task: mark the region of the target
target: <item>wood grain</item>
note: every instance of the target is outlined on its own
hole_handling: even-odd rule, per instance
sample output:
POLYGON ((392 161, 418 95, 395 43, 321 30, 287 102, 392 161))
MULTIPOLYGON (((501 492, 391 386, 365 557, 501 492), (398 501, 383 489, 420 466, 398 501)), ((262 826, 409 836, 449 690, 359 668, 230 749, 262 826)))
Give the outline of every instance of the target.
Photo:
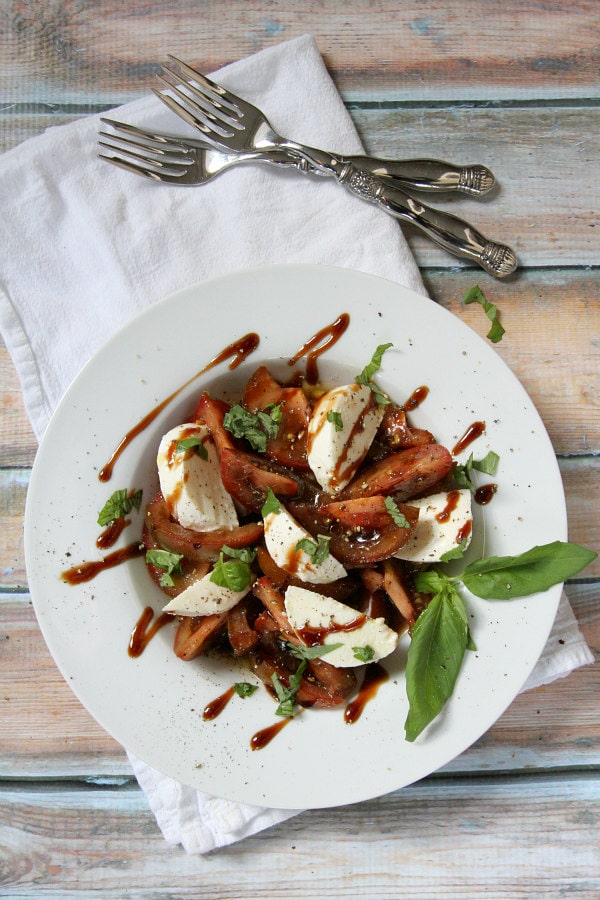
POLYGON ((106 97, 123 99, 144 89, 168 51, 189 60, 207 72, 247 55, 309 32, 313 34, 339 89, 348 99, 457 100, 501 99, 537 96, 588 98, 599 84, 597 9, 595 0, 505 2, 490 0, 483 9, 476 0, 422 2, 407 0, 400 6, 393 0, 355 0, 351 4, 325 0, 308 8, 299 0, 274 5, 270 0, 228 0, 226 18, 219 0, 197 3, 186 0, 172 0, 167 4, 141 0, 67 3, 60 0, 31 0, 27 3, 4 4, 2 15, 3 40, 0 44, 0 69, 10 77, 4 96, 13 103, 102 102, 106 97))
POLYGON ((6 787, 0 794, 0 837, 4 887, 11 896, 45 898, 116 897, 243 900, 318 897, 352 898, 376 896, 382 900, 413 900, 417 896, 445 899, 486 896, 493 900, 548 900, 573 894, 584 900, 592 900, 600 891, 598 837, 592 825, 600 815, 600 794, 597 776, 582 774, 577 777, 452 779, 421 782, 398 793, 354 807, 306 812, 266 832, 207 857, 186 856, 181 848, 172 849, 162 840, 141 793, 132 787, 96 789, 6 787), (564 846, 568 847, 569 865, 564 866, 564 846))

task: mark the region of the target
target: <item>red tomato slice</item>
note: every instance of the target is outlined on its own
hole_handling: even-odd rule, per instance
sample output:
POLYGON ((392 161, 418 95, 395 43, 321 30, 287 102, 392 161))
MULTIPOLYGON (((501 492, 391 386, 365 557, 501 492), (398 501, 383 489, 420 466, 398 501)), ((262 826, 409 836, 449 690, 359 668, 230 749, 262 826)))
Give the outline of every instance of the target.
MULTIPOLYGON (((327 503, 319 506, 319 511, 326 516, 330 517, 346 528, 361 528, 369 531, 373 531, 388 528, 392 520, 391 515, 386 505, 386 497, 379 495, 327 503)), ((419 512, 413 507, 408 507, 403 504, 397 504, 398 511, 411 521, 414 516, 414 511, 419 512)))
POLYGON ((298 387, 282 387, 271 375, 266 366, 260 366, 247 382, 242 401, 243 406, 251 412, 256 413, 271 405, 280 406, 281 414, 277 437, 268 439, 265 453, 266 457, 293 468, 308 470, 309 466, 307 458, 307 430, 311 412, 310 404, 302 389, 298 387))
POLYGON ((341 495, 344 500, 368 497, 378 494, 393 495, 396 500, 405 501, 424 494, 445 477, 452 467, 452 457, 447 448, 437 444, 427 444, 393 453, 370 465, 364 467, 344 490, 341 495))
POLYGON ((224 449, 235 449, 236 445, 230 433, 224 428, 223 423, 224 417, 231 407, 223 401, 211 397, 204 391, 196 407, 194 414, 194 421, 204 423, 208 428, 217 450, 219 457, 224 449))
POLYGON ((290 476, 279 473, 268 467, 268 462, 257 456, 242 451, 224 448, 221 455, 221 476, 225 488, 230 494, 244 509, 256 512, 260 512, 267 496, 268 487, 279 497, 293 497, 297 495, 299 490, 299 483, 290 476))

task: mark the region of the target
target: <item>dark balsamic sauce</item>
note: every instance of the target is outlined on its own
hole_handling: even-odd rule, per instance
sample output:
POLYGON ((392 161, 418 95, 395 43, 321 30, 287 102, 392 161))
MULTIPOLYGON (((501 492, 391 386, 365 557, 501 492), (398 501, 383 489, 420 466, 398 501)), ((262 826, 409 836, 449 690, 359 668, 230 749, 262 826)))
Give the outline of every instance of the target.
POLYGON ((389 679, 389 674, 380 663, 376 662, 367 664, 362 685, 356 698, 347 705, 344 711, 344 721, 348 724, 353 724, 359 719, 367 703, 375 697, 380 686, 389 679))
POLYGON ((415 409, 425 400, 429 393, 429 388, 426 386, 421 386, 416 388, 406 402, 404 403, 402 408, 407 412, 413 411, 415 409))
POLYGON ((350 315, 344 312, 334 322, 322 329, 305 342, 297 352, 288 362, 289 367, 295 365, 302 357, 306 356, 306 381, 311 385, 317 384, 319 380, 317 361, 319 357, 337 342, 346 330, 350 322, 350 315))
POLYGON ((234 695, 235 691, 235 685, 232 685, 223 693, 206 705, 203 711, 203 720, 211 721, 217 718, 225 708, 234 695))
POLYGON ((128 655, 134 658, 139 657, 146 648, 151 640, 158 632, 162 628, 168 623, 173 621, 173 617, 167 613, 162 613, 154 620, 154 610, 150 607, 146 607, 139 618, 131 634, 128 649, 128 655))
POLYGON ((249 333, 237 341, 227 346, 203 368, 199 371, 159 404, 126 433, 117 446, 107 462, 100 471, 98 477, 101 482, 110 481, 115 463, 131 442, 149 426, 165 407, 189 385, 200 376, 219 364, 230 358, 229 368, 233 370, 252 352, 258 347, 260 339, 257 333, 249 333))
POLYGON ((452 451, 452 456, 457 456, 468 447, 471 443, 482 435, 485 431, 485 422, 479 421, 475 421, 468 427, 463 435, 455 445, 452 451))
POLYGON ((253 751, 262 749, 270 743, 292 719, 292 717, 287 717, 255 733, 250 740, 250 746, 253 751))
POLYGON ((112 552, 100 560, 84 562, 73 567, 61 573, 62 580, 72 585, 79 584, 91 580, 99 573, 134 558, 141 556, 145 553, 145 549, 138 541, 120 549, 112 552))

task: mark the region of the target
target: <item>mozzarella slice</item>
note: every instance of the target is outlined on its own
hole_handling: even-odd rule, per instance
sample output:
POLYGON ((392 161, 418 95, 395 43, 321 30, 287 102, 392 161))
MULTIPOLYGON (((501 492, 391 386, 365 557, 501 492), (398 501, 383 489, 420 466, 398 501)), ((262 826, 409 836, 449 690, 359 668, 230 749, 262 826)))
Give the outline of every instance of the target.
POLYGON ((297 549, 298 542, 304 540, 314 541, 312 535, 301 526, 290 514, 284 506, 280 504, 278 512, 270 512, 264 518, 264 537, 267 550, 277 565, 288 573, 305 582, 319 584, 331 583, 346 576, 347 572, 341 563, 329 553, 320 564, 315 564, 309 554, 302 549, 297 549))
POLYGON ((226 587, 221 587, 210 580, 211 572, 189 586, 163 608, 163 612, 188 616, 203 616, 226 612, 234 607, 250 590, 250 584, 245 590, 236 592, 226 587))
POLYGON ((331 495, 337 493, 349 483, 368 451, 383 417, 384 409, 377 404, 373 393, 367 385, 350 384, 338 387, 325 393, 316 404, 308 426, 308 462, 320 486, 331 495))
POLYGON ((472 523, 471 492, 467 489, 448 491, 417 500, 411 500, 410 505, 420 509, 418 521, 407 543, 393 555, 397 558, 411 562, 430 563, 439 561, 442 555, 454 549, 465 539, 470 544, 472 523))
POLYGON ((361 662, 354 654, 354 648, 371 648, 373 652, 372 662, 387 656, 394 651, 398 643, 399 635, 386 625, 383 618, 371 618, 340 602, 316 592, 290 585, 285 591, 285 609, 292 628, 303 642, 314 646, 315 637, 318 643, 323 645, 340 643, 342 646, 326 654, 323 658, 335 667, 355 667, 361 662))
POLYGON ((184 527, 199 531, 211 531, 223 528, 232 528, 238 525, 237 513, 232 499, 224 487, 221 478, 218 454, 206 426, 187 422, 174 428, 164 435, 160 443, 157 458, 158 473, 161 490, 171 514, 184 527), (177 450, 178 442, 193 437, 199 438, 208 455, 206 460, 193 449, 177 450))

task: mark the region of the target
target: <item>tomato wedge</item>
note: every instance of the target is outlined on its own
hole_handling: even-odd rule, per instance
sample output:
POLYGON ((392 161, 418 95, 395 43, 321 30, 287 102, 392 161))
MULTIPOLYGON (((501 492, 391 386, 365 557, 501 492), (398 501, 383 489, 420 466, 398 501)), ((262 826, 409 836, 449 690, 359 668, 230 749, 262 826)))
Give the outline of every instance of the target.
POLYGON ((299 491, 299 482, 289 475, 279 473, 265 460, 257 455, 225 447, 221 454, 221 477, 226 490, 245 510, 259 513, 266 499, 269 487, 277 497, 296 497, 299 491))
POLYGON ((263 522, 253 522, 230 529, 220 529, 212 531, 200 532, 185 528, 170 518, 168 507, 161 493, 147 507, 146 525, 157 545, 171 552, 181 554, 189 560, 197 561, 213 561, 218 558, 221 547, 225 544, 231 547, 238 548, 255 545, 263 536, 263 522))
POLYGON ((393 495, 396 500, 405 501, 425 493, 444 478, 449 473, 453 464, 451 455, 448 449, 438 444, 426 444, 393 453, 374 463, 365 467, 342 492, 341 499, 346 500, 372 496, 378 494, 393 495))
MULTIPOLYGON (((324 516, 332 518, 346 528, 360 528, 372 531, 388 528, 392 519, 391 514, 386 505, 386 497, 380 494, 369 497, 362 497, 354 499, 331 502, 320 505, 319 510, 324 516)), ((401 504, 396 504, 398 512, 411 521, 414 516, 414 512, 418 513, 418 509, 401 504)))
POLYGON ((283 387, 272 377, 266 366, 260 366, 247 382, 242 401, 244 407, 254 414, 270 406, 279 406, 281 415, 277 436, 268 439, 265 452, 266 457, 284 465, 303 470, 309 470, 307 455, 307 430, 311 412, 310 404, 303 390, 299 387, 283 387))
POLYGON ((216 447, 219 457, 224 449, 235 449, 236 445, 231 435, 224 427, 223 423, 224 417, 231 407, 225 402, 211 397, 204 391, 196 407, 194 414, 194 421, 204 423, 209 430, 216 447))
POLYGON ((378 439, 394 450, 426 444, 435 443, 434 435, 424 429, 415 428, 409 425, 405 411, 394 403, 386 405, 383 418, 378 433, 378 439))
POLYGON ((342 527, 339 523, 332 524, 331 517, 324 514, 320 508, 304 503, 293 502, 287 505, 291 513, 315 538, 320 534, 330 537, 329 549, 333 556, 347 568, 359 568, 373 565, 391 556, 406 543, 418 518, 419 511, 415 508, 407 506, 403 510, 410 527, 401 527, 395 524, 392 518, 388 516, 389 523, 385 527, 372 530, 342 527))

